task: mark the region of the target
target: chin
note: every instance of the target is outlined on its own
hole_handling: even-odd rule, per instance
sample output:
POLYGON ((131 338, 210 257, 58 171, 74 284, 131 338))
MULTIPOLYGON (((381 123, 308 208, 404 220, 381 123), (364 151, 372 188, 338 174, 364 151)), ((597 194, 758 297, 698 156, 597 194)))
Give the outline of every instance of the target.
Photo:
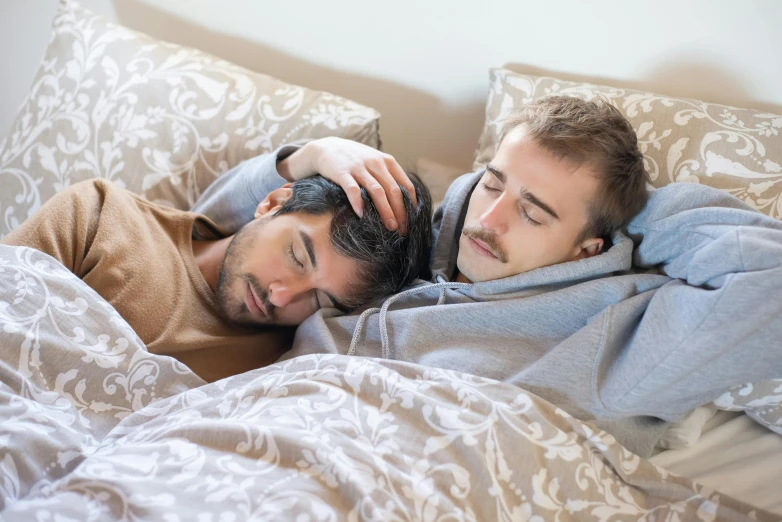
POLYGON ((245 309, 236 314, 227 317, 229 322, 237 326, 246 328, 255 329, 274 325, 274 323, 265 323, 253 316, 245 309))
POLYGON ((493 273, 484 269, 479 264, 481 260, 472 260, 468 261, 457 258, 457 268, 459 272, 473 283, 477 283, 504 278, 510 274, 493 273))
POLYGON ((458 257, 456 263, 458 272, 468 279, 473 282, 479 282, 483 280, 481 276, 480 271, 475 270, 472 264, 458 257))

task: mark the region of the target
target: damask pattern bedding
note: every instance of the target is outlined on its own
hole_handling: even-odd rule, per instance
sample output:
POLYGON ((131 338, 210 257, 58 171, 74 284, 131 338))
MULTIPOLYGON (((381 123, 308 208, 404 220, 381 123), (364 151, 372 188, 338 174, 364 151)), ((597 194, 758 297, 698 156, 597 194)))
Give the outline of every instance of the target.
POLYGON ((772 515, 658 468, 623 449, 613 438, 518 387, 465 374, 394 361, 322 355, 303 357, 208 384, 171 358, 149 354, 131 329, 105 301, 50 257, 28 248, 0 246, 0 519, 9 521, 178 520, 611 520, 773 520, 772 515))

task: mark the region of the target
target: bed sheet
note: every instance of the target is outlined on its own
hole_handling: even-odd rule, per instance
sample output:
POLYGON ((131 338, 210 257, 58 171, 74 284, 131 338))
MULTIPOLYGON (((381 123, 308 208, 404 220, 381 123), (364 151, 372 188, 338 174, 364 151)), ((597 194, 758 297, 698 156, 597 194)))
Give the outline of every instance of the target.
POLYGON ((705 425, 702 435, 694 445, 685 449, 664 451, 653 456, 651 462, 668 470, 719 490, 736 498, 778 514, 782 516, 782 437, 755 422, 743 413, 720 411, 705 425))

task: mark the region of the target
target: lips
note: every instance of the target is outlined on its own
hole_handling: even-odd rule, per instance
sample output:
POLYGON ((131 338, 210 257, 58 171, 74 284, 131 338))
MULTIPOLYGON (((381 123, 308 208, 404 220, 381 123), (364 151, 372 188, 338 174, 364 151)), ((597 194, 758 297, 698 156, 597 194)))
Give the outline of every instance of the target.
POLYGON ((253 290, 251 285, 247 284, 247 291, 245 300, 248 308, 253 315, 257 315, 263 318, 266 318, 268 314, 267 313, 264 306, 261 301, 258 297, 253 290))
POLYGON ((483 256, 495 259, 499 258, 494 254, 489 245, 482 241, 471 237, 468 237, 469 242, 471 247, 479 254, 483 256))

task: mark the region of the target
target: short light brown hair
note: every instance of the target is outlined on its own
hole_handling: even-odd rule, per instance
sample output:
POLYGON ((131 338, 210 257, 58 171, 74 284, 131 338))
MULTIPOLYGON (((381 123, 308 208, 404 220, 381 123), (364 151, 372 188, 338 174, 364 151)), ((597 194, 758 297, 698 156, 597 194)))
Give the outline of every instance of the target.
POLYGON ((551 96, 537 100, 515 110, 506 120, 501 132, 499 144, 513 130, 520 126, 524 127, 525 135, 560 159, 565 160, 576 167, 586 166, 601 180, 595 197, 590 205, 588 222, 576 243, 592 237, 608 237, 615 231, 625 227, 636 214, 641 211, 647 200, 646 186, 648 175, 644 167, 642 155, 638 148, 636 133, 624 116, 612 105, 605 100, 588 101, 568 96, 551 96))

